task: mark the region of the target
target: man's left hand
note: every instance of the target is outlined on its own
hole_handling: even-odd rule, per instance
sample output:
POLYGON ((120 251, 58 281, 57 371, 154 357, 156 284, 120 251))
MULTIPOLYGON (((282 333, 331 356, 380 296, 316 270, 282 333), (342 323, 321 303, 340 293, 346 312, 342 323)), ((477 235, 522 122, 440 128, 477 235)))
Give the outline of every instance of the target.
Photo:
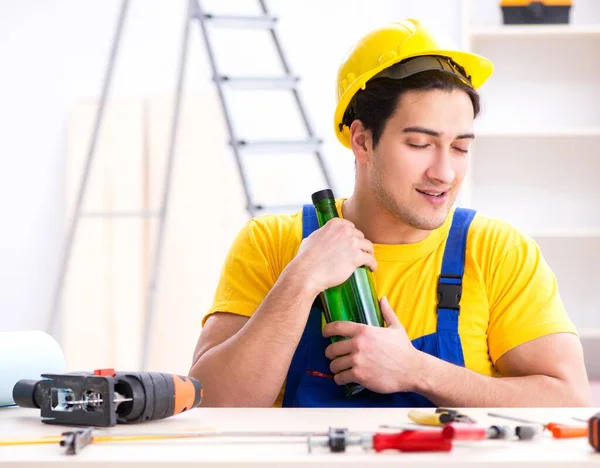
POLYGON ((324 337, 340 336, 349 338, 327 346, 325 353, 327 358, 331 360, 330 369, 335 376, 335 382, 339 385, 355 382, 377 393, 391 393, 401 391, 414 391, 417 372, 419 372, 419 352, 412 344, 403 326, 392 309, 386 297, 380 300, 380 307, 387 327, 376 327, 352 322, 340 321, 329 323, 323 329, 324 337))

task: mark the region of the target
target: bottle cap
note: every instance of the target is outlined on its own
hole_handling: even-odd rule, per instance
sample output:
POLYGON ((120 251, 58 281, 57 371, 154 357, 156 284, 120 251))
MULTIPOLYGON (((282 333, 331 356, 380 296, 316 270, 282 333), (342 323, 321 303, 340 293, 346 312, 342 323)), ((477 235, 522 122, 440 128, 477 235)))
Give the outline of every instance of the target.
POLYGON ((328 189, 324 189, 324 190, 319 191, 312 194, 312 200, 313 204, 316 204, 321 201, 326 199, 330 199, 334 200, 334 196, 332 190, 328 189))

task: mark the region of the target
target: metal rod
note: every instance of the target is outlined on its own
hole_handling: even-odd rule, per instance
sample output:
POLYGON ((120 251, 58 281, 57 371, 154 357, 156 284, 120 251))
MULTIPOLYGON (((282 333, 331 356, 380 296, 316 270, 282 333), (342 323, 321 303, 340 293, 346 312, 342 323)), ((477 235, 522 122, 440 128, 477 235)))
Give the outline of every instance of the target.
POLYGON ((157 217, 160 213, 156 211, 117 211, 113 212, 90 212, 82 213, 81 217, 92 218, 98 217, 105 218, 124 218, 133 217, 137 218, 142 217, 157 217))
POLYGON ((280 212, 283 211, 296 211, 300 209, 300 205, 291 205, 293 204, 285 205, 272 205, 257 203, 254 207, 257 211, 261 211, 265 210, 273 212, 274 211, 280 212))
POLYGON ((59 268, 59 272, 56 284, 49 317, 46 327, 47 333, 52 334, 53 327, 57 320, 63 285, 72 251, 75 234, 82 208, 83 200, 85 193, 101 126, 112 79, 112 75, 118 52, 125 21, 129 0, 122 0, 121 6, 114 37, 104 77, 99 105, 88 150, 82 178, 77 193, 74 211, 70 222, 64 247, 63 258, 59 268))
MULTIPOLYGON (((309 119, 308 115, 297 87, 292 90, 293 95, 299 109, 301 117, 308 135, 309 139, 315 139, 316 137, 312 124, 309 119)), ((283 52, 283 50, 274 27, 268 31, 271 35, 283 68, 286 75, 291 75, 291 68, 288 63, 283 52)), ((316 149, 314 152, 326 183, 333 191, 335 194, 335 188, 322 154, 320 150, 316 149)), ((265 0, 258 0, 262 11, 264 15, 270 15, 265 0)))
MULTIPOLYGON (((320 437, 327 437, 329 433, 323 432, 295 431, 285 432, 272 431, 258 432, 231 431, 227 432, 221 432, 214 430, 207 432, 137 432, 133 433, 121 432, 114 433, 95 430, 92 434, 92 442, 140 441, 145 440, 175 439, 180 438, 209 438, 214 441, 215 438, 240 437, 266 437, 279 438, 284 437, 297 438, 320 437)), ((0 440, 0 446, 44 444, 59 443, 66 438, 57 435, 56 437, 47 437, 36 439, 10 439, 0 440)), ((86 430, 73 431, 73 435, 79 433, 83 434, 86 430)))
POLYGON ((511 416, 497 413, 489 412, 487 416, 500 418, 517 422, 528 423, 538 423, 535 421, 529 420, 521 418, 511 416))
POLYGON ((239 140, 232 143, 237 149, 245 154, 248 153, 252 153, 256 155, 255 158, 262 154, 263 155, 269 155, 285 153, 294 153, 315 151, 315 148, 319 146, 320 142, 311 140, 301 141, 275 141, 261 141, 257 140, 253 141, 239 140))
POLYGON ((176 150, 176 143, 181 110, 181 101, 183 90, 188 53, 190 22, 192 18, 192 0, 188 0, 186 9, 182 42, 180 52, 174 107, 171 127, 162 198, 158 223, 156 245, 154 255, 154 260, 147 294, 145 322, 141 368, 146 369, 149 354, 150 338, 154 322, 156 305, 157 280, 159 276, 165 229, 165 222, 168 212, 168 204, 171 187, 171 182, 176 150))
MULTIPOLYGON (((67 406, 79 405, 90 404, 96 404, 104 402, 102 398, 90 398, 83 400, 66 400, 65 402, 67 406)), ((115 403, 120 403, 124 402, 133 401, 133 398, 127 398, 123 397, 121 398, 116 398, 112 400, 115 403)))
POLYGON ((535 421, 521 418, 508 415, 491 412, 489 412, 487 416, 500 418, 517 422, 519 422, 527 424, 537 424, 545 426, 545 423, 542 423, 538 421, 535 421))
MULTIPOLYGON (((221 75, 218 70, 215 57, 213 52, 211 43, 205 23, 205 14, 201 6, 200 0, 189 0, 193 2, 197 11, 196 16, 199 20, 200 27, 203 39, 210 64, 214 81, 215 81, 219 98, 224 115, 227 128, 231 137, 232 141, 239 140, 234 130, 232 120, 221 84, 218 78, 221 75)), ((235 145, 231 145, 233 150, 234 158, 236 164, 246 200, 246 209, 251 217, 255 217, 254 204, 250 190, 249 182, 245 173, 241 156, 235 145)))
POLYGON ((225 75, 221 75, 218 79, 220 83, 232 89, 242 90, 265 89, 278 89, 289 90, 294 88, 299 80, 299 78, 290 76, 280 77, 240 77, 225 75))
POLYGON ((213 430, 204 432, 175 432, 171 433, 151 432, 141 432, 129 433, 125 432, 119 433, 110 433, 105 435, 112 437, 151 437, 180 438, 227 437, 295 437, 293 438, 313 436, 324 437, 328 436, 328 432, 301 431, 224 431, 213 430))
POLYGON ((589 421, 589 419, 582 418, 578 417, 572 417, 572 419, 579 422, 588 423, 589 421))
POLYGON ((432 432, 438 431, 438 432, 442 430, 442 427, 438 426, 430 426, 418 424, 387 424, 378 426, 381 428, 399 430, 408 431, 417 430, 434 431, 432 432))
POLYGON ((223 26, 223 23, 238 23, 238 27, 245 28, 257 28, 264 29, 271 28, 277 20, 275 17, 269 16, 254 16, 232 15, 223 15, 205 14, 204 18, 211 21, 216 27, 223 26))

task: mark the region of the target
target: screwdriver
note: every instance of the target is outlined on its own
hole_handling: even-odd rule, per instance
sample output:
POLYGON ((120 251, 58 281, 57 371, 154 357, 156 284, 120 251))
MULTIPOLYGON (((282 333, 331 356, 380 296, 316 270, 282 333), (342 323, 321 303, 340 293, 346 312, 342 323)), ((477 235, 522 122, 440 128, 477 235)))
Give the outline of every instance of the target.
POLYGON ((208 428, 202 431, 178 432, 134 432, 107 432, 95 430, 92 426, 87 428, 64 432, 59 436, 42 437, 35 439, 12 439, 0 440, 0 446, 32 445, 41 444, 59 444, 66 449, 67 454, 76 454, 91 443, 101 443, 162 440, 173 439, 211 439, 212 443, 230 443, 232 438, 272 438, 268 443, 273 443, 274 438, 299 438, 303 441, 310 436, 328 436, 329 432, 299 431, 264 431, 260 432, 252 431, 219 431, 213 428, 208 428), (221 442, 220 438, 230 438, 221 442))
POLYGON ((329 428, 328 432, 300 431, 223 431, 208 430, 201 432, 176 432, 170 433, 144 432, 128 433, 100 432, 91 427, 62 433, 62 437, 51 437, 29 440, 21 440, 17 439, 0 441, 0 445, 20 445, 58 443, 65 448, 67 454, 76 455, 89 444, 100 442, 119 442, 170 439, 209 439, 214 443, 230 443, 232 439, 226 440, 219 440, 223 438, 272 438, 268 442, 255 440, 245 443, 274 443, 273 439, 284 438, 300 438, 298 442, 308 440, 310 452, 312 446, 329 446, 333 452, 344 451, 347 445, 363 445, 365 450, 375 449, 377 451, 388 449, 394 449, 404 451, 438 451, 451 449, 451 442, 443 437, 440 431, 430 436, 422 431, 410 431, 398 434, 382 434, 372 433, 362 434, 355 432, 350 432, 344 428, 329 428))
POLYGON ((442 434, 449 439, 456 440, 473 440, 496 439, 508 439, 515 435, 521 440, 530 440, 541 434, 542 430, 540 425, 519 426, 513 429, 509 426, 505 426, 493 425, 488 427, 465 423, 451 423, 443 427, 442 434))
POLYGON ((465 423, 452 423, 445 425, 442 431, 443 436, 452 440, 472 440, 495 439, 506 439, 510 437, 510 428, 507 426, 493 426, 487 427, 465 423))
POLYGON ((538 421, 533 421, 497 413, 488 413, 488 416, 501 418, 529 424, 538 424, 551 432, 554 438, 564 438, 587 437, 588 433, 588 427, 572 426, 564 424, 552 422, 548 423, 542 423, 538 421))
POLYGON ((347 446, 356 445, 361 445, 364 450, 368 451, 372 449, 378 452, 386 450, 396 450, 404 452, 441 451, 450 451, 452 448, 452 441, 443 436, 441 430, 437 431, 432 431, 405 431, 398 433, 373 433, 369 432, 356 435, 351 435, 347 433, 339 433, 329 437, 326 439, 310 437, 308 441, 309 449, 310 453, 314 447, 328 447, 334 452, 343 452, 347 446))

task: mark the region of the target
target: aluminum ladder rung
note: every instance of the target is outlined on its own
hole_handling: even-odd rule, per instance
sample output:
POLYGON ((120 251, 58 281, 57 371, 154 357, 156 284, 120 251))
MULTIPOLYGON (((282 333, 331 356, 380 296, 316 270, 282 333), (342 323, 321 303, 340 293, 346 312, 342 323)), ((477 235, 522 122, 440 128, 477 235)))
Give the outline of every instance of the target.
POLYGON ((301 209, 302 205, 303 204, 275 205, 256 203, 253 207, 256 211, 281 212, 288 212, 297 210, 301 209))
POLYGON ((217 81, 225 86, 236 89, 265 89, 269 90, 274 89, 294 89, 300 80, 300 78, 296 76, 270 77, 236 77, 225 75, 223 75, 216 78, 217 81))
POLYGON ((323 141, 319 139, 307 139, 305 140, 237 140, 233 143, 236 148, 245 152, 249 151, 256 152, 263 152, 267 153, 285 151, 302 151, 311 152, 318 151, 323 141))
POLYGON ((204 19, 209 20, 212 25, 219 27, 249 29, 270 29, 274 27, 278 18, 271 15, 257 15, 253 16, 239 15, 218 15, 207 13, 203 15, 204 19))
POLYGON ((95 211, 85 212, 81 213, 81 217, 94 218, 127 218, 156 217, 160 216, 160 212, 156 211, 135 210, 129 211, 125 210, 121 211, 115 210, 117 211, 95 211))

